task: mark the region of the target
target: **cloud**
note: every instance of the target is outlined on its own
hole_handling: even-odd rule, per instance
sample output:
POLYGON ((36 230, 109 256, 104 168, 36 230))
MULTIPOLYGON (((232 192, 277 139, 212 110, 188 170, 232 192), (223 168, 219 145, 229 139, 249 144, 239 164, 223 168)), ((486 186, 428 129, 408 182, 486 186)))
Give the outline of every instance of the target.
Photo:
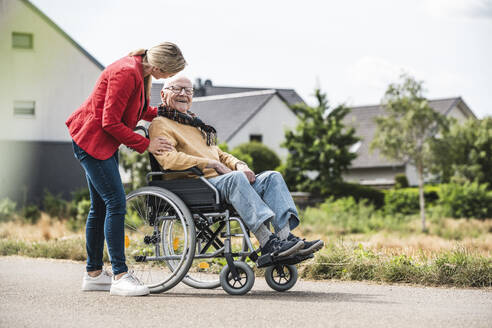
POLYGON ((427 12, 434 16, 460 17, 492 19, 492 0, 424 0, 424 7, 427 12))

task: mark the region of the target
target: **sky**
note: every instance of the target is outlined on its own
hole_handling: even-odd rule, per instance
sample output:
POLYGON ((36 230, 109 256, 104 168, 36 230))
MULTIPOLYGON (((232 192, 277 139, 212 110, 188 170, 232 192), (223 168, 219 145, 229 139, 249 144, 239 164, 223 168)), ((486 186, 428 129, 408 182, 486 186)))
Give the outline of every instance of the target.
POLYGON ((192 79, 211 79, 214 85, 228 86, 294 88, 308 104, 316 104, 313 94, 316 87, 326 92, 332 105, 343 103, 350 106, 379 104, 389 83, 398 81, 398 77, 404 72, 424 82, 427 97, 431 99, 461 96, 479 118, 492 114, 492 0, 355 0, 331 1, 251 0, 247 1, 213 0, 200 1, 184 0, 83 0, 30 0, 101 63, 106 66, 136 48, 148 48, 162 41, 172 41, 180 47, 189 65, 182 73, 192 79))

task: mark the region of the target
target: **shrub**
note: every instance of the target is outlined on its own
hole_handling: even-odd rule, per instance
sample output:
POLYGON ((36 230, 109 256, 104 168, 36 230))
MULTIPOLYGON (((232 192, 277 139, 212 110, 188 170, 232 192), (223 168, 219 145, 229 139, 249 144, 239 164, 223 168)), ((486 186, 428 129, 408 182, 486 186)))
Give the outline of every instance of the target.
POLYGON ((16 208, 17 204, 13 201, 8 198, 3 198, 5 199, 0 200, 0 221, 4 221, 12 219, 15 213, 16 208))
POLYGON ((72 202, 77 203, 81 201, 82 200, 90 200, 90 193, 88 188, 81 188, 81 189, 74 191, 70 194, 72 194, 72 202))
POLYGON ((302 214, 304 232, 308 229, 312 229, 317 232, 345 234, 350 233, 365 233, 383 230, 383 229, 398 230, 403 230, 409 218, 402 216, 392 216, 386 215, 364 200, 357 202, 352 197, 336 199, 331 198, 327 199, 319 208, 314 208, 308 207, 302 214))
POLYGON ((237 148, 232 149, 234 150, 229 150, 229 148, 227 144, 226 143, 222 143, 217 146, 221 149, 221 150, 230 154, 240 160, 244 162, 251 168, 253 164, 253 160, 249 153, 247 154, 242 152, 237 148))
POLYGON ((329 191, 328 195, 323 196, 333 196, 334 198, 351 197, 357 201, 365 200, 373 205, 377 208, 381 208, 384 204, 385 197, 383 192, 379 190, 366 186, 358 184, 341 182, 333 185, 329 187, 329 191))
POLYGON ((250 167, 255 173, 259 173, 264 171, 273 170, 277 168, 281 163, 280 159, 275 152, 262 143, 256 142, 247 142, 249 143, 244 143, 234 148, 233 151, 238 151, 243 154, 249 155, 252 159, 252 164, 250 167))
POLYGON ((404 173, 399 174, 395 175, 395 187, 396 189, 405 188, 409 187, 408 179, 404 173))
POLYGON ((66 201, 60 197, 62 195, 53 195, 47 190, 44 191, 43 206, 45 212, 52 217, 62 218, 67 216, 68 205, 66 201))
POLYGON ((405 189, 401 189, 389 190, 385 192, 385 212, 392 214, 398 213, 407 215, 419 212, 419 194, 418 190, 411 188, 407 188, 405 189))
MULTIPOLYGON (((419 192, 418 188, 403 188, 401 189, 394 189, 386 190, 384 195, 385 211, 388 213, 393 214, 397 213, 404 214, 413 214, 419 212, 419 192)), ((424 191, 424 196, 427 207, 435 204, 439 197, 438 192, 440 188, 437 186, 425 186, 424 191)))
POLYGON ((39 209, 36 205, 28 205, 23 208, 21 214, 26 221, 32 224, 34 224, 39 220, 41 213, 39 209))
POLYGON ((477 182, 466 182, 463 184, 455 184, 453 183, 441 186, 439 196, 439 202, 443 208, 445 215, 455 218, 492 218, 492 192, 487 190, 487 184, 480 184, 477 182))
POLYGON ((81 230, 84 226, 90 209, 91 203, 90 199, 82 199, 76 204, 75 211, 75 216, 73 216, 68 220, 68 224, 69 228, 73 231, 77 231, 81 230))

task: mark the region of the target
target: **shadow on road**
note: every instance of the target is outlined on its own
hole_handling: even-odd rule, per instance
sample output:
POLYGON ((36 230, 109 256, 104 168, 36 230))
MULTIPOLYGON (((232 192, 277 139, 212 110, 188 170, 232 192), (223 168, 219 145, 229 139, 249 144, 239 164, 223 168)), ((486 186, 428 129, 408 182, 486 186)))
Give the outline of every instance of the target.
POLYGON ((226 294, 225 292, 220 294, 202 291, 197 291, 194 293, 176 293, 170 292, 161 294, 157 294, 150 296, 153 297, 195 298, 212 299, 233 299, 242 298, 246 300, 264 300, 284 302, 327 302, 325 303, 342 302, 369 303, 378 304, 398 304, 395 302, 389 302, 376 299, 381 295, 370 295, 351 293, 334 293, 306 291, 293 291, 282 293, 271 291, 254 291, 242 296, 234 296, 226 294))

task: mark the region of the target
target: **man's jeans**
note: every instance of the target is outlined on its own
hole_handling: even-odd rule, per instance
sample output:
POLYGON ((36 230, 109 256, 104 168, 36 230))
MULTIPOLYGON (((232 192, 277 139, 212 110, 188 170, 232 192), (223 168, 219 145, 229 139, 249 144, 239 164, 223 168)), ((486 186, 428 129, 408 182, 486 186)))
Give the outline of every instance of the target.
POLYGON ((235 171, 212 178, 207 180, 218 189, 221 195, 222 199, 233 206, 249 229, 254 232, 264 223, 270 219, 273 226, 276 232, 280 231, 288 223, 291 230, 298 226, 299 222, 298 215, 295 205, 281 174, 274 171, 266 171, 257 175, 254 183, 250 184, 245 174, 240 171, 235 171))
POLYGON ((73 141, 73 147, 75 156, 80 162, 85 171, 91 198, 91 205, 86 224, 86 229, 87 271, 93 271, 102 269, 103 263, 103 256, 104 242, 105 236, 107 242, 113 273, 114 275, 128 271, 125 261, 124 246, 124 222, 126 210, 126 200, 124 190, 118 168, 118 152, 106 160, 98 160, 89 155, 73 141))

